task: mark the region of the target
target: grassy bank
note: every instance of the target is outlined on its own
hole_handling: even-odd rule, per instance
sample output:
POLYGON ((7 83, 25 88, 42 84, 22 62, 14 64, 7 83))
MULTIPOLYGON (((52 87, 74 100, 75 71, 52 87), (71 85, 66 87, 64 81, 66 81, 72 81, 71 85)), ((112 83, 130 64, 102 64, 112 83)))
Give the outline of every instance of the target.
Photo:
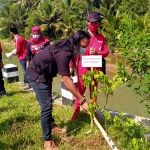
MULTIPOLYGON (((5 86, 10 97, 1 97, 0 100, 0 143, 0 150, 43 150, 43 141, 41 131, 39 115, 40 115, 39 106, 36 100, 35 94, 19 90, 18 84, 7 84, 6 82, 5 86)), ((67 137, 71 137, 74 136, 72 140, 68 141, 69 138, 65 139, 59 135, 53 135, 54 140, 57 144, 60 150, 110 150, 110 149, 106 142, 101 133, 94 124, 94 129, 92 134, 87 135, 83 134, 90 129, 90 119, 88 115, 84 113, 80 113, 79 119, 77 121, 71 122, 70 119, 73 112, 73 108, 71 107, 62 106, 58 104, 54 104, 53 111, 53 115, 56 122, 58 124, 62 127, 67 129, 67 137)), ((115 143, 119 150, 129 150, 134 149, 131 142, 133 137, 140 139, 144 133, 148 133, 149 129, 146 129, 142 127, 136 126, 118 126, 113 124, 112 121, 107 121, 107 131, 115 143)), ((145 149, 140 150, 145 150, 150 148, 146 145, 145 149)), ((103 127, 104 125, 101 119, 100 121, 103 127)))
POLYGON ((14 48, 14 43, 13 39, 1 39, 0 41, 4 52, 9 52, 13 50, 14 48))
MULTIPOLYGON (((20 90, 17 84, 5 84, 5 86, 9 95, 9 97, 1 97, 0 100, 0 135, 0 150, 36 150, 42 149, 43 145, 43 141, 42 139, 39 115, 40 115, 39 106, 36 100, 35 94, 26 92, 20 90)), ((96 127, 95 126, 93 134, 86 136, 84 134, 88 129, 89 131, 90 126, 89 124, 90 120, 89 116, 83 113, 81 113, 79 120, 71 123, 70 119, 73 112, 73 108, 71 107, 64 107, 57 104, 54 104, 54 108, 53 115, 56 121, 56 123, 63 127, 67 129, 67 136, 69 136, 73 135, 74 137, 73 141, 69 143, 65 142, 59 135, 53 135, 56 142, 60 149, 61 150, 65 150, 74 149, 76 147, 78 148, 87 146, 88 148, 87 141, 92 140, 93 136, 99 138, 100 134, 96 127)), ((105 149, 108 149, 104 146, 108 144, 104 144, 101 146, 105 149)), ((102 143, 104 143, 104 139, 102 139, 102 143)))

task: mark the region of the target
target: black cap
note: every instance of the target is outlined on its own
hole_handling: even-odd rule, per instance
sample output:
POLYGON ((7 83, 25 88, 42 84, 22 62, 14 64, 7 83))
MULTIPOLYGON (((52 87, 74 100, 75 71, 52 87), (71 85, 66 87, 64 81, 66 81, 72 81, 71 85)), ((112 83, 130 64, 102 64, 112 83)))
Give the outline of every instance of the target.
POLYGON ((11 26, 10 28, 10 32, 17 33, 18 33, 18 31, 16 27, 17 26, 11 26))
POLYGON ((101 18, 100 13, 96 12, 89 12, 91 13, 87 16, 87 20, 90 22, 93 22, 101 20, 101 18))

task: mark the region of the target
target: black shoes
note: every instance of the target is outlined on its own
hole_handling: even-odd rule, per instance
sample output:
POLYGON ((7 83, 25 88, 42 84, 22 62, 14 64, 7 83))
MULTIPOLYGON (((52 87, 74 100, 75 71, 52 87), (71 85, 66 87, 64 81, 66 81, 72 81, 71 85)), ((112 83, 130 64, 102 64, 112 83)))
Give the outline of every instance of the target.
POLYGON ((5 91, 4 93, 0 94, 0 97, 4 96, 5 97, 9 96, 8 95, 5 91))

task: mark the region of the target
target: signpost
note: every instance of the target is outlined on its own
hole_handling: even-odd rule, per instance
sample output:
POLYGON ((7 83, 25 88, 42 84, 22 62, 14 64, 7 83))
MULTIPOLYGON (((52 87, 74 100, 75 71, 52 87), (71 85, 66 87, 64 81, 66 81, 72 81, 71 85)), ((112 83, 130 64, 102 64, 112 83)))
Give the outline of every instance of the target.
POLYGON ((88 56, 82 56, 82 67, 92 67, 90 68, 97 67, 102 67, 102 56, 100 55, 90 55, 88 56))
MULTIPOLYGON (((82 67, 91 67, 91 71, 93 71, 93 66, 94 68, 97 67, 102 67, 102 56, 100 55, 91 55, 87 56, 82 56, 82 67)), ((95 117, 94 116, 94 121, 97 126, 103 135, 105 139, 111 148, 113 150, 118 150, 117 148, 111 139, 107 134, 101 125, 95 117)), ((92 85, 91 94, 93 91, 93 87, 92 85)))
MULTIPOLYGON (((91 71, 93 71, 93 67, 102 67, 102 56, 100 55, 91 55, 87 56, 82 56, 82 67, 91 67, 91 71)), ((93 93, 93 86, 91 86, 91 93, 93 93)), ((93 77, 92 78, 93 80, 93 77)))

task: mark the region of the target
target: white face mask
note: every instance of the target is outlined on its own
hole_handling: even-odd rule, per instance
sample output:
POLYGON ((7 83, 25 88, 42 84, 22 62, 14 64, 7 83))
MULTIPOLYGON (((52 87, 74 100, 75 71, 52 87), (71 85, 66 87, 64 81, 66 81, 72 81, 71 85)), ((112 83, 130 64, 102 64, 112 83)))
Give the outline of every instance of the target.
POLYGON ((32 36, 34 39, 38 39, 40 36, 40 34, 36 35, 32 35, 32 36))

